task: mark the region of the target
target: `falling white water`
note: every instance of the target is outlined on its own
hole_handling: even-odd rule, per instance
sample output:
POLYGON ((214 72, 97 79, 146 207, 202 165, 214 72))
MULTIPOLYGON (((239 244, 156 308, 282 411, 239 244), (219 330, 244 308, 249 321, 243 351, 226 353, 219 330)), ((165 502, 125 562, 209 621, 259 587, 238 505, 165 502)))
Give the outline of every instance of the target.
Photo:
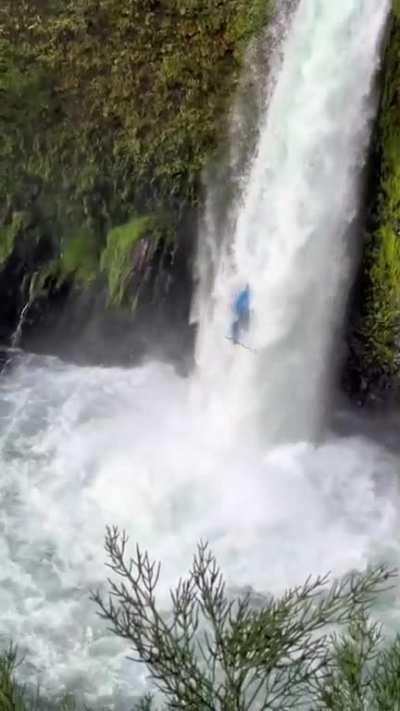
MULTIPOLYGON (((358 180, 373 109, 370 92, 388 3, 377 0, 302 0, 282 49, 282 61, 270 94, 270 109, 260 128, 258 150, 244 184, 243 197, 233 222, 236 228, 228 249, 214 249, 217 272, 211 306, 205 299, 206 287, 201 284, 199 346, 200 373, 187 380, 179 378, 169 366, 153 363, 134 369, 85 368, 14 352, 11 365, 0 377, 0 555, 0 644, 12 638, 26 655, 20 675, 50 691, 76 690, 94 706, 111 697, 116 708, 131 708, 129 697, 142 690, 146 671, 126 660, 126 646, 110 634, 88 599, 88 591, 106 579, 102 541, 105 524, 117 524, 164 563, 160 599, 167 600, 166 591, 188 569, 197 540, 209 539, 230 583, 277 592, 313 573, 332 571, 337 575, 379 560, 400 561, 398 533, 400 504, 396 476, 397 456, 362 436, 340 437, 327 433, 322 444, 313 442, 315 427, 307 405, 317 414, 324 395, 324 363, 329 361, 329 334, 340 311, 340 277, 346 290, 345 234, 357 208, 358 180), (251 274, 254 316, 251 338, 260 355, 235 350, 224 339, 231 291, 251 274), (262 417, 263 442, 249 438, 246 424, 256 424, 259 405, 267 411, 262 417)), ((400 608, 391 610, 394 625, 400 625, 400 608)), ((203 263, 202 276, 206 279, 208 267, 203 263)))
POLYGON ((202 304, 197 359, 204 379, 216 396, 216 420, 223 411, 243 426, 260 426, 264 441, 307 439, 319 436, 325 404, 333 335, 341 320, 351 272, 349 246, 359 237, 351 231, 359 206, 360 178, 375 110, 373 84, 379 59, 383 29, 390 4, 388 0, 305 0, 299 4, 283 49, 283 61, 272 97, 268 95, 257 148, 242 200, 237 206, 237 219, 233 235, 226 235, 214 257, 213 270, 216 274, 212 292, 202 304), (231 305, 236 291, 250 283, 252 294, 252 327, 245 341, 258 352, 252 355, 226 340, 232 318, 231 305))
POLYGON ((29 311, 33 304, 33 300, 34 299, 30 298, 25 304, 22 309, 20 314, 17 326, 12 336, 11 340, 11 344, 12 348, 18 348, 20 340, 22 334, 22 330, 24 326, 29 311))

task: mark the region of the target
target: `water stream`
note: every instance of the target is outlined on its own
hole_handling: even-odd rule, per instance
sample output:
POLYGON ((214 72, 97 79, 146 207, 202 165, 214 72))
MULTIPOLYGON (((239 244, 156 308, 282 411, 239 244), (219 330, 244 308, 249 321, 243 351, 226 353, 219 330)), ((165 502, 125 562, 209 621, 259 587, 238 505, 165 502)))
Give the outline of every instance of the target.
POLYGON ((337 1, 311 0, 299 4, 283 49, 284 58, 272 97, 266 95, 266 106, 261 119, 260 138, 241 199, 236 204, 236 223, 233 234, 223 235, 218 251, 212 255, 215 276, 210 298, 203 298, 197 353, 198 363, 210 391, 217 393, 221 409, 241 418, 241 426, 259 427, 264 442, 317 437, 321 434, 331 369, 333 338, 341 321, 352 272, 353 244, 359 237, 354 228, 360 205, 360 180, 376 105, 373 84, 381 50, 382 32, 390 3, 373 0, 337 1), (251 285, 253 306, 252 328, 248 338, 257 355, 252 358, 226 341, 233 293, 247 283, 251 285))
MULTIPOLYGON (((178 378, 172 366, 150 362, 136 369, 82 367, 18 352, 0 378, 1 507, 0 640, 14 639, 26 653, 23 675, 52 692, 72 688, 86 694, 87 701, 112 698, 116 704, 143 688, 145 671, 125 659, 126 646, 111 636, 88 600, 88 590, 106 579, 102 541, 105 524, 116 523, 163 562, 161 599, 188 567, 197 540, 209 539, 231 584, 277 592, 313 573, 332 571, 337 575, 382 559, 400 563, 398 532, 400 504, 397 483, 398 455, 363 436, 334 436, 326 416, 334 331, 341 318, 352 272, 347 240, 357 238, 353 226, 359 205, 360 177, 375 108, 373 87, 389 0, 302 0, 291 17, 291 26, 281 46, 281 59, 272 93, 259 86, 269 100, 262 114, 254 160, 247 162, 225 235, 212 230, 212 209, 203 243, 215 239, 214 248, 201 252, 198 318, 197 370, 189 379, 178 378), (249 336, 257 354, 234 348, 225 339, 233 291, 245 281, 251 281, 253 317, 249 336)), ((398 625, 399 612, 394 608, 391 616, 398 625)))

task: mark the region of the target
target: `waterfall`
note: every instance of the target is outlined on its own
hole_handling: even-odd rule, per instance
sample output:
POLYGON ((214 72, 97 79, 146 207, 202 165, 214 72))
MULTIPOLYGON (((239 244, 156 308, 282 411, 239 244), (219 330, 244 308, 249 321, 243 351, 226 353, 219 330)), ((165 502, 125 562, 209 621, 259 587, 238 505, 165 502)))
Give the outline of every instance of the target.
POLYGON ((42 286, 40 283, 40 277, 38 272, 34 272, 29 281, 28 294, 20 312, 17 325, 11 337, 11 347, 16 348, 19 346, 23 328, 31 308, 37 298, 40 294, 42 286))
MULTIPOLYGON (((389 0, 278 0, 277 19, 258 47, 251 50, 247 69, 256 88, 252 103, 238 96, 231 125, 228 166, 219 183, 210 182, 198 267, 199 287, 195 311, 199 326, 196 355, 198 368, 191 378, 180 378, 170 365, 153 361, 136 368, 84 367, 18 351, 0 381, 0 499, 3 511, 0 526, 0 646, 15 641, 25 659, 18 671, 24 682, 37 683, 47 692, 74 691, 91 707, 132 709, 132 694, 145 688, 146 670, 125 659, 132 649, 111 634, 89 600, 88 591, 102 585, 107 575, 102 541, 106 524, 116 524, 163 565, 157 600, 169 605, 169 591, 188 570, 197 541, 209 540, 230 585, 251 586, 259 592, 280 593, 286 587, 301 584, 308 575, 332 571, 335 576, 385 559, 399 565, 399 528, 398 455, 385 445, 388 427, 385 421, 381 445, 361 435, 329 433, 316 445, 328 390, 335 324, 340 321, 352 271, 347 247, 358 238, 354 223, 360 200, 360 177, 375 108, 373 88, 389 0), (227 340, 232 294, 246 281, 251 283, 253 315, 248 339, 256 353, 235 347, 227 340), (269 65, 269 72, 253 59, 260 50, 269 65)), ((398 629, 398 609, 393 605, 390 623, 398 629)), ((29 296, 39 295, 38 283, 29 296)))
MULTIPOLYGON (((351 247, 358 236, 354 227, 360 200, 360 180, 376 107, 374 81, 379 62, 383 32, 390 5, 389 0, 302 0, 295 11, 282 51, 283 58, 272 96, 266 91, 266 102, 261 118, 258 142, 242 193, 237 200, 233 234, 229 234, 210 251, 214 279, 211 291, 201 286, 204 301, 199 327, 197 359, 203 385, 214 394, 213 415, 217 421, 229 418, 231 431, 258 426, 264 441, 317 440, 323 426, 334 333, 341 321, 352 272, 351 247), (235 291, 250 283, 252 295, 252 324, 248 338, 256 354, 234 347, 226 339, 231 319, 231 305, 235 291)), ((209 274, 209 265, 201 264, 200 274, 209 274)), ((210 241, 210 236, 203 233, 201 240, 210 241)), ((208 257, 201 249, 200 260, 208 257)), ((211 225, 214 235, 220 232, 211 225)))
POLYGON ((30 297, 26 302, 21 310, 17 325, 13 334, 11 338, 11 347, 16 348, 19 344, 25 320, 33 303, 33 299, 30 297))

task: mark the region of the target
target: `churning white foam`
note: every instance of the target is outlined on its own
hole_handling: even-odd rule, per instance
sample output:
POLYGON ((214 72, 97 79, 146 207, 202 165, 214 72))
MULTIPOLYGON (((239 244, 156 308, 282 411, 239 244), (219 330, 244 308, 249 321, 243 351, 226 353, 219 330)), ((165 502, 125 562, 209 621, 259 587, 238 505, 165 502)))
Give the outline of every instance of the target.
POLYGON ((338 574, 397 554, 398 494, 392 477, 395 466, 392 455, 361 438, 341 439, 331 437, 317 447, 305 441, 262 450, 238 434, 227 444, 210 425, 207 411, 200 412, 193 402, 190 380, 180 379, 168 365, 152 364, 134 370, 85 368, 64 364, 56 360, 24 356, 19 364, 0 381, 1 446, 2 554, 0 598, 2 638, 13 637, 28 653, 23 672, 26 678, 36 679, 39 671, 44 687, 54 690, 72 687, 96 698, 113 694, 115 702, 141 688, 144 670, 125 660, 126 648, 106 631, 106 624, 96 618, 87 591, 106 579, 102 541, 105 525, 115 523, 127 529, 132 541, 148 547, 153 556, 163 561, 162 596, 188 568, 197 541, 209 539, 231 584, 253 585, 256 589, 277 592, 289 584, 300 582, 308 573, 332 570, 338 574))

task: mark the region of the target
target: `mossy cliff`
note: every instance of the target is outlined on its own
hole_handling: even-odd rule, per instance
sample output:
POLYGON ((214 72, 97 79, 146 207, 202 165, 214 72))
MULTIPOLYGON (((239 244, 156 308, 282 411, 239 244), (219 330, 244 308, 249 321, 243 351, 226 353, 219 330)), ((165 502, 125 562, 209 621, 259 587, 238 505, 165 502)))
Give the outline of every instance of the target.
MULTIPOLYGON (((0 9, 0 264, 3 270, 0 296, 7 289, 11 298, 10 276, 43 272, 42 285, 51 296, 68 286, 82 291, 108 284, 108 305, 136 304, 139 290, 144 301, 153 299, 152 287, 159 282, 160 270, 170 272, 183 239, 193 238, 197 206, 201 201, 200 173, 221 140, 229 106, 240 72, 247 42, 266 22, 271 2, 261 0, 105 0, 3 0, 0 9), (145 274, 146 288, 142 288, 141 274, 145 274)), ((14 293, 14 312, 8 318, 10 327, 25 296, 14 293)), ((164 286, 172 281, 168 272, 164 286)))
MULTIPOLYGON (((267 23, 274 0, 121 0, 2 0, 0 8, 0 342, 10 337, 27 300, 32 300, 21 335, 29 337, 29 345, 39 349, 43 340, 40 325, 70 345, 81 332, 88 331, 90 358, 101 358, 99 342, 110 342, 114 359, 116 341, 125 342, 129 331, 124 358, 146 350, 149 334, 159 341, 161 328, 187 323, 191 284, 191 259, 196 236, 198 211, 202 204, 201 173, 224 138, 228 113, 242 67, 248 41, 267 23), (91 316, 99 314, 107 326, 100 333, 91 316)), ((383 91, 372 151, 366 244, 349 337, 351 355, 346 370, 346 387, 362 401, 379 398, 387 389, 398 390, 400 363, 400 0, 395 0, 382 75, 383 91)))
POLYGON ((346 375, 346 386, 361 402, 385 400, 389 392, 396 395, 400 387, 400 1, 394 0, 382 73, 382 94, 372 147, 370 184, 368 193, 367 230, 360 282, 357 289, 356 302, 349 338, 351 352, 346 375))

